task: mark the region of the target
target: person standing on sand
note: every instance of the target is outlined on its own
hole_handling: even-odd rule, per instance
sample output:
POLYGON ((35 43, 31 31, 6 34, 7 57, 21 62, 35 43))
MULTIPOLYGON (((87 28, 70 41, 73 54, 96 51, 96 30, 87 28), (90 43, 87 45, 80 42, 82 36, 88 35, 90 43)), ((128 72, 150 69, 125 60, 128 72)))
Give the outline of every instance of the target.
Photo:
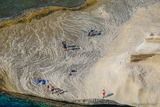
POLYGON ((63 48, 66 50, 67 50, 67 46, 66 41, 62 41, 63 48))
POLYGON ((51 91, 50 90, 51 85, 49 83, 47 86, 47 91, 51 91))
POLYGON ((54 90, 55 90, 54 86, 51 86, 51 93, 54 94, 54 90))
POLYGON ((103 89, 102 93, 103 99, 105 97, 106 93, 107 92, 103 89))

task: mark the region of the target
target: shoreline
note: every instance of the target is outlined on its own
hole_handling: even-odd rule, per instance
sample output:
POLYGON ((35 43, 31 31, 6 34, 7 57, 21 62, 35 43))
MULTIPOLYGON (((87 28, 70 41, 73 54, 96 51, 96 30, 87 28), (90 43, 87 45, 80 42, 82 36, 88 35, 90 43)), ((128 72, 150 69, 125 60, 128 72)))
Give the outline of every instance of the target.
POLYGON ((3 90, 0 89, 0 95, 11 96, 11 97, 19 99, 28 101, 29 102, 33 102, 42 103, 48 106, 63 107, 105 107, 103 106, 111 107, 109 106, 114 107, 112 106, 117 107, 133 107, 128 105, 122 104, 121 104, 112 100, 102 99, 86 99, 74 100, 70 102, 66 101, 63 101, 51 99, 40 97, 32 95, 23 94, 10 92, 3 90))
POLYGON ((23 94, 10 92, 4 90, 0 90, 0 94, 2 95, 11 96, 11 97, 20 99, 30 101, 41 103, 43 103, 49 106, 58 106, 73 107, 86 107, 86 106, 79 104, 69 102, 65 101, 61 101, 50 99, 39 97, 32 95, 23 94))
POLYGON ((14 25, 21 23, 29 23, 33 20, 31 19, 41 19, 41 18, 46 16, 56 11, 61 11, 59 10, 65 11, 69 10, 72 11, 83 10, 93 5, 98 1, 95 0, 86 0, 85 2, 78 6, 68 7, 53 6, 49 6, 41 7, 36 9, 34 8, 28 9, 22 12, 21 14, 14 17, 10 19, 10 18, 7 20, 1 20, 0 23, 0 29, 14 25))

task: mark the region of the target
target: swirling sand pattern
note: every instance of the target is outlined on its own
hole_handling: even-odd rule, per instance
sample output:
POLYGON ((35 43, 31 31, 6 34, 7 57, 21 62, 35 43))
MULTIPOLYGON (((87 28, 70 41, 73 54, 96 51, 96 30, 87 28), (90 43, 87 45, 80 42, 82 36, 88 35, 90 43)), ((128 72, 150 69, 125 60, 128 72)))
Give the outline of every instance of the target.
MULTIPOLYGON (((17 78, 11 81, 15 82, 12 84, 18 84, 17 89, 19 90, 24 89, 23 91, 30 93, 34 90, 35 94, 44 95, 45 90, 38 88, 32 88, 37 86, 32 84, 34 79, 40 77, 47 79, 55 86, 57 81, 59 82, 68 79, 68 73, 72 66, 77 66, 78 71, 81 75, 91 66, 93 62, 97 61, 98 57, 100 57, 102 50, 99 45, 93 44, 94 40, 100 39, 99 37, 91 38, 87 37, 87 34, 84 34, 83 29, 90 29, 96 27, 104 31, 105 27, 103 23, 104 20, 98 20, 94 17, 89 17, 90 14, 83 12, 84 13, 74 12, 67 13, 57 12, 53 17, 57 16, 57 19, 52 19, 53 15, 50 16, 50 20, 44 18, 42 21, 35 20, 35 21, 27 25, 16 25, 16 27, 20 27, 20 30, 17 30, 17 28, 9 29, 7 33, 13 32, 11 36, 10 43, 9 42, 10 47, 8 47, 10 52, 5 53, 4 57, 3 62, 7 62, 7 66, 9 65, 12 70, 9 75, 16 77, 17 78), (66 40, 68 44, 76 44, 80 46, 80 50, 72 51, 64 51, 64 50, 61 44, 62 40, 66 40), (90 25, 83 26, 86 22, 90 25), (59 75, 55 75, 55 73, 62 73, 59 75), (87 19, 83 19, 83 17, 88 17, 87 19), (94 22, 90 22, 91 19, 94 22), (51 79, 55 77, 55 80, 51 79), (9 62, 7 61, 9 58, 9 62)), ((70 85, 72 81, 68 80, 68 83, 60 84, 63 86, 56 86, 61 87, 67 88, 66 86, 70 85)), ((77 78, 74 82, 77 84, 79 84, 75 82, 81 81, 77 78)), ((71 90, 73 89, 68 89, 71 90)))
MULTIPOLYGON (((0 41, 1 45, 0 58, 0 66, 3 78, 7 78, 9 79, 4 79, 8 90, 21 93, 30 94, 47 98, 49 98, 69 101, 83 99, 102 98, 101 92, 104 88, 109 92, 113 92, 114 94, 110 99, 123 103, 136 105, 136 104, 145 102, 158 105, 158 95, 160 95, 158 88, 159 60, 155 60, 160 57, 155 56, 151 59, 136 63, 130 63, 129 60, 130 55, 134 52, 139 45, 145 40, 146 32, 154 32, 158 31, 159 17, 158 13, 156 12, 160 10, 158 6, 158 0, 135 0, 121 1, 111 0, 109 3, 96 5, 93 10, 79 11, 59 11, 52 14, 39 20, 34 20, 30 23, 26 24, 20 24, 6 28, 0 30, 0 41), (66 90, 67 92, 61 95, 52 94, 47 92, 45 86, 32 84, 35 79, 40 77, 49 80, 49 83, 56 87, 66 90), (71 50, 65 51, 62 46, 61 42, 65 40, 69 45, 80 45, 80 50, 71 50), (90 30, 95 29, 102 32, 102 35, 93 37, 88 37, 84 30, 90 30), (70 69, 77 69, 77 75, 73 77, 68 76, 70 69), (7 77, 3 74, 7 73, 7 77), (153 18, 157 20, 152 21, 153 18)), ((104 2, 104 0, 100 0, 99 2, 104 2)))

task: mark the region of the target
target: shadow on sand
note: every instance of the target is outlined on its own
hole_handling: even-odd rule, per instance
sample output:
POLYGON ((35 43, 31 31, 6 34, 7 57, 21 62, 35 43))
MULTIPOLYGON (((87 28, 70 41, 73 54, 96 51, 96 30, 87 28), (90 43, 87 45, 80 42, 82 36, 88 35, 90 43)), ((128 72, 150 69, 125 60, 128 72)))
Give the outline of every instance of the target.
POLYGON ((105 104, 101 105, 97 105, 87 106, 90 107, 133 107, 135 106, 122 105, 110 105, 105 104))

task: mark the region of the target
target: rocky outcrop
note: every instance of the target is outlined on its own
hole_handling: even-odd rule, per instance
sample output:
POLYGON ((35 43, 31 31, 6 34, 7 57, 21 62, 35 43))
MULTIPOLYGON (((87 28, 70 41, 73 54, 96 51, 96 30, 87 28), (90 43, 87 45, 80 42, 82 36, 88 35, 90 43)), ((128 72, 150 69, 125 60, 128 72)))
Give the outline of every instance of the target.
POLYGON ((160 55, 160 36, 155 35, 152 33, 151 32, 150 36, 147 36, 145 42, 143 43, 138 47, 137 48, 136 53, 135 51, 133 55, 131 55, 130 61, 132 62, 136 62, 140 61, 145 60, 148 58, 153 57, 155 55, 160 55))

